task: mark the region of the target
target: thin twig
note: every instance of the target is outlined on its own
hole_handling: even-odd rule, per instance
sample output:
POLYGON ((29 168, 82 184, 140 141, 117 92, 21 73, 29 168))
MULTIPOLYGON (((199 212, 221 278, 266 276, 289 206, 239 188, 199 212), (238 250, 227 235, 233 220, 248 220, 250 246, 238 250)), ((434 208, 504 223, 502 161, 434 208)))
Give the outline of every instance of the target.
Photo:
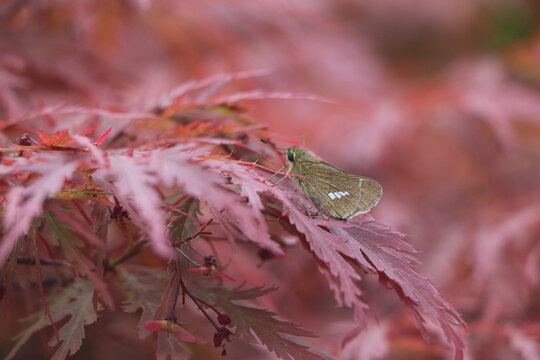
POLYGON ((39 259, 39 264, 36 260, 36 258, 24 257, 18 257, 17 260, 17 264, 22 265, 35 265, 62 266, 71 267, 72 265, 70 262, 62 260, 44 259, 39 259))
POLYGON ((187 238, 183 239, 176 244, 178 245, 187 242, 194 239, 198 236, 204 234, 212 235, 211 234, 213 233, 204 232, 204 231, 208 225, 209 226, 213 221, 213 218, 211 218, 206 224, 201 227, 201 229, 191 236, 187 238))
POLYGON ((175 267, 176 273, 174 277, 173 278, 175 282, 174 284, 173 297, 171 307, 169 311, 169 316, 165 319, 170 320, 176 322, 175 311, 181 284, 182 279, 179 270, 178 266, 178 262, 176 261, 175 267))
POLYGON ((217 330, 219 330, 219 327, 214 321, 208 314, 201 306, 194 296, 188 291, 187 290, 184 283, 182 278, 180 278, 183 293, 187 295, 194 302, 198 308, 204 315, 215 328, 217 330))
POLYGON ((177 247, 174 248, 192 264, 198 268, 202 267, 201 265, 196 262, 192 259, 179 248, 177 247))
POLYGON ((43 287, 41 265, 42 261, 40 260, 39 251, 37 246, 37 242, 34 230, 32 238, 32 247, 35 255, 34 262, 36 265, 36 271, 37 283, 40 295, 46 316, 47 316, 50 322, 56 337, 57 342, 60 341, 58 329, 55 322, 53 320, 48 303, 46 298, 44 289, 43 287))

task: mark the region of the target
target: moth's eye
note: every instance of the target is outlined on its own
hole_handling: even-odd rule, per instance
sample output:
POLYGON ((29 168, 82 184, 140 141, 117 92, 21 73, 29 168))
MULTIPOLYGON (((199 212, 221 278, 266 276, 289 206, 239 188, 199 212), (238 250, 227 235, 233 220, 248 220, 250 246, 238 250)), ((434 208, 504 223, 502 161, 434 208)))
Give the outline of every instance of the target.
POLYGON ((292 152, 287 152, 287 157, 288 161, 293 162, 294 162, 294 153, 292 152))

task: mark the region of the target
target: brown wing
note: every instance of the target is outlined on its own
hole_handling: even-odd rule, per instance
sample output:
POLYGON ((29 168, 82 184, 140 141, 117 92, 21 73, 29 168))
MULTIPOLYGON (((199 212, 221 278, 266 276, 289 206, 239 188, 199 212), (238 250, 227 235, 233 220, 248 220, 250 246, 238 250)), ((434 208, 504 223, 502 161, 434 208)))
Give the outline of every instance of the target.
POLYGON ((374 180, 370 178, 349 173, 323 162, 318 161, 316 162, 305 162, 300 166, 295 166, 295 172, 305 176, 304 178, 297 177, 295 178, 300 185, 307 198, 310 198, 315 205, 320 211, 329 216, 336 219, 346 219, 362 213, 368 212, 379 200, 382 194, 382 188, 380 184, 374 180))

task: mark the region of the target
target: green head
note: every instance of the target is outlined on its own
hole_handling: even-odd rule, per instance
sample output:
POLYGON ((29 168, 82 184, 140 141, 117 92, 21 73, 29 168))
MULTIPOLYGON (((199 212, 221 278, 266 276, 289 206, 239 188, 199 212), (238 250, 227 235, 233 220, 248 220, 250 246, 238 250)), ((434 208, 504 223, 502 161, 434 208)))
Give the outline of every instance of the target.
POLYGON ((307 152, 298 146, 292 146, 287 149, 285 153, 286 160, 292 165, 300 159, 305 158, 310 156, 307 152))

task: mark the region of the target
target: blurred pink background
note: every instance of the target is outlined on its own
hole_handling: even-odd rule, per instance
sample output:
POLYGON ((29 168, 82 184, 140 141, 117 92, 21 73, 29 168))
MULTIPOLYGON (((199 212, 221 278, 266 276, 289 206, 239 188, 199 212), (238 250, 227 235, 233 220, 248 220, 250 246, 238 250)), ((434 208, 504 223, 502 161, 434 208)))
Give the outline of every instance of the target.
MULTIPOLYGON (((286 139, 300 141, 327 161, 346 170, 375 178, 385 187, 381 202, 371 213, 378 220, 408 234, 423 263, 420 270, 463 315, 470 328, 466 335, 471 359, 540 359, 540 295, 539 272, 540 240, 540 3, 531 0, 463 1, 397 0, 221 1, 217 0, 159 1, 35 1, 13 0, 0 4, 0 119, 16 119, 46 106, 62 103, 109 109, 146 110, 152 100, 184 82, 226 72, 266 69, 270 74, 234 82, 225 91, 258 91, 316 95, 334 102, 293 99, 253 100, 240 103, 252 120, 268 124, 270 130, 286 139)), ((311 257, 299 248, 289 253, 288 264, 270 263, 264 274, 253 274, 252 283, 272 283, 267 274, 274 274, 282 286, 269 307, 327 339, 330 347, 340 345, 339 335, 350 329, 348 310, 319 314, 334 302, 311 257), (313 279, 305 282, 305 274, 313 274, 313 279)), ((407 312, 391 292, 381 288, 373 278, 363 279, 367 302, 372 303, 379 321, 343 352, 343 359, 410 359, 438 359, 447 356, 423 342, 407 312)), ((112 358, 121 352, 135 359, 153 355, 149 343, 139 343, 135 334, 124 330, 135 325, 134 317, 119 313, 88 330, 87 345, 73 358, 112 358), (118 337, 104 338, 98 327, 118 337), (129 343, 138 344, 142 352, 130 350, 129 343)), ((2 338, 7 341, 11 334, 3 328, 2 338)), ((5 133, 2 146, 13 140, 5 133)), ((289 146, 284 139, 278 146, 289 146)))

